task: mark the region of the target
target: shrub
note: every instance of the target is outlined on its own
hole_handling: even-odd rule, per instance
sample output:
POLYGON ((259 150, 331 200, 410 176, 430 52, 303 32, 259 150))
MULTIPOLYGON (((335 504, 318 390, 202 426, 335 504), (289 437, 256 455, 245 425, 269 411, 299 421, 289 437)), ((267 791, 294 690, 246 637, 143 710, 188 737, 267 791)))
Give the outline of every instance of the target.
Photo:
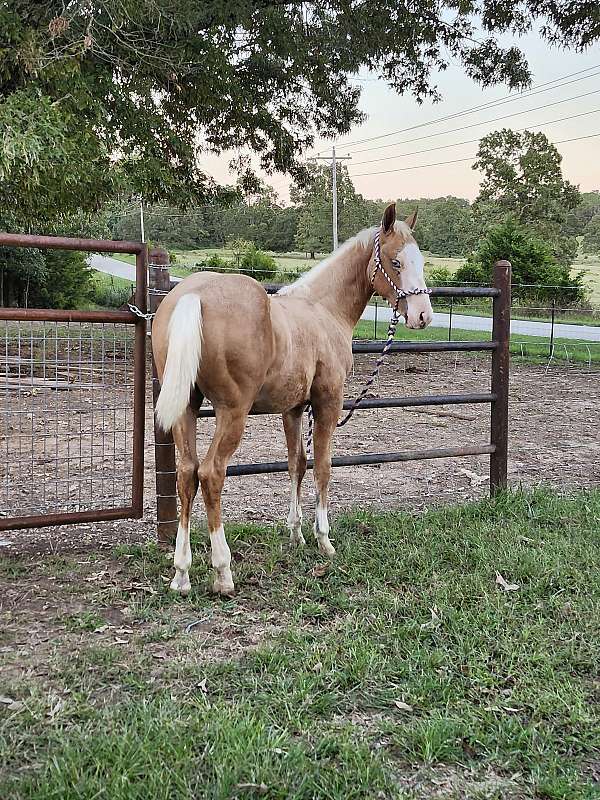
POLYGON ((97 305, 107 308, 119 308, 129 301, 135 289, 134 285, 127 286, 120 283, 115 283, 112 276, 106 276, 107 280, 98 279, 92 282, 91 301, 97 305))
POLYGON ((586 300, 586 290, 581 272, 573 277, 570 273, 570 267, 558 263, 550 245, 532 235, 513 218, 508 218, 505 222, 490 228, 485 237, 468 260, 455 274, 455 280, 466 283, 490 284, 492 280, 493 266, 497 260, 508 259, 512 265, 513 296, 529 302, 544 301, 555 298, 563 302, 580 303, 586 300))
POLYGON ((277 273, 277 265, 273 257, 255 247, 255 245, 250 245, 241 258, 240 268, 240 272, 261 281, 273 281, 277 273))

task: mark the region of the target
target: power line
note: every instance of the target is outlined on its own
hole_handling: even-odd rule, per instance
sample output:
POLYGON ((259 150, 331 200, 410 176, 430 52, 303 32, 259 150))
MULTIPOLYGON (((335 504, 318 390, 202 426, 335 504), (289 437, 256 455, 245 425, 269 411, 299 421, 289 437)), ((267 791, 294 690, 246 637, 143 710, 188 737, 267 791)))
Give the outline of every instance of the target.
POLYGON ((467 125, 462 125, 457 128, 417 137, 386 145, 380 145, 355 151, 354 155, 360 153, 383 149, 417 141, 420 141, 451 133, 458 132, 471 128, 478 127, 492 123, 501 120, 535 111, 541 110, 599 93, 600 89, 549 103, 544 104, 540 106, 504 115, 487 120, 467 125))
MULTIPOLYGON (((472 161, 478 156, 474 155, 469 157, 433 163, 409 166, 377 172, 369 172, 351 176, 351 177, 356 178, 366 176, 372 176, 393 173, 397 172, 451 164, 472 161)), ((562 140, 552 143, 556 145, 600 136, 600 133, 594 133, 589 135, 562 140)))
POLYGON ((508 103, 568 85, 593 77, 600 73, 595 73, 561 83, 559 82, 588 71, 600 68, 600 64, 592 66, 538 85, 516 96, 507 95, 506 97, 468 108, 454 113, 412 126, 361 140, 352 141, 340 146, 344 148, 350 147, 384 138, 419 128, 424 127, 461 116, 483 110, 487 108, 508 103), (553 86, 550 84, 558 84, 553 86))
MULTIPOLYGON (((373 159, 353 163, 353 166, 384 161, 393 158, 407 157, 412 155, 447 149, 480 141, 480 137, 475 139, 463 141, 445 145, 441 145, 434 147, 406 153, 395 154, 373 159)), ((532 127, 540 127, 555 124, 564 121, 571 120, 586 116, 600 112, 600 108, 574 115, 563 117, 545 122, 533 123, 523 128, 515 129, 515 132, 521 132, 527 130, 532 127)))

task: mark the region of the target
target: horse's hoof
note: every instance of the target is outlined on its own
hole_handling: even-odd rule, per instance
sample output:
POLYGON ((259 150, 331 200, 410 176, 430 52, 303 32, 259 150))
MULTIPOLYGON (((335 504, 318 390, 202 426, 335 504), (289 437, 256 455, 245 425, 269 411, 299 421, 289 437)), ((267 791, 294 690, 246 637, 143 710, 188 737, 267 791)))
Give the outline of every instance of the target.
POLYGON ((216 578, 213 583, 212 588, 213 593, 220 595, 224 597, 233 597, 235 593, 235 588, 233 582, 228 582, 220 578, 216 578))
POLYGON ((191 584, 189 579, 181 579, 177 576, 175 576, 172 581, 170 585, 170 589, 174 592, 182 596, 186 596, 190 593, 191 589, 191 584))
POLYGON ((302 533, 292 533, 290 536, 290 546, 295 547, 300 547, 305 546, 306 542, 302 533))
POLYGON ((336 554, 336 550, 329 540, 324 541, 319 539, 318 542, 318 548, 320 553, 332 559, 336 554))

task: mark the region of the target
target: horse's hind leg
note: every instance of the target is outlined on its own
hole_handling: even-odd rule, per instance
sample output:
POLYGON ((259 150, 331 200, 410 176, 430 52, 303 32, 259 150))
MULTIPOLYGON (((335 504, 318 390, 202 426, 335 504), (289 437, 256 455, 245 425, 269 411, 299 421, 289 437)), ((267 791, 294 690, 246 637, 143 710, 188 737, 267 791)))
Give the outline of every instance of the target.
POLYGON ((283 414, 283 422, 288 452, 288 468, 291 484, 290 508, 287 521, 290 537, 290 544, 295 545, 303 545, 305 541, 301 529, 302 524, 301 495, 301 486, 306 470, 307 461, 302 438, 302 422, 304 407, 301 406, 283 414))
POLYGON ((211 541, 212 564, 215 570, 215 578, 212 591, 225 595, 232 595, 234 586, 231 570, 231 554, 225 536, 221 515, 221 495, 229 460, 238 447, 242 437, 247 416, 247 409, 224 407, 215 407, 216 429, 213 439, 206 455, 201 464, 198 472, 207 514, 208 527, 211 541))
POLYGON ((190 590, 189 570, 192 562, 192 556, 190 544, 190 521, 192 505, 198 489, 198 460, 196 448, 196 413, 189 405, 185 413, 172 429, 173 436, 179 455, 177 471, 177 485, 181 506, 180 516, 174 557, 175 575, 170 585, 172 590, 186 596, 190 590))

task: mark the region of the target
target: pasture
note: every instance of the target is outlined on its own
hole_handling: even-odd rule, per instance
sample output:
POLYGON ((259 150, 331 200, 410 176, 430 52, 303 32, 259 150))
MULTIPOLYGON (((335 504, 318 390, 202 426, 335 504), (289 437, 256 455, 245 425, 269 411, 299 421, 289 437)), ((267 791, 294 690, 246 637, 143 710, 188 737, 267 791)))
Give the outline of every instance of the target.
POLYGON ((236 561, 240 593, 232 601, 216 601, 207 592, 208 568, 205 536, 196 528, 193 592, 185 601, 169 593, 170 560, 151 543, 135 544, 140 536, 119 523, 121 545, 105 534, 77 543, 74 530, 51 551, 28 533, 18 557, 8 554, 0 560, 3 671, 0 680, 0 796, 27 800, 236 798, 521 798, 592 799, 600 779, 597 652, 599 638, 600 492, 592 490, 565 497, 540 489, 422 513, 352 511, 337 518, 334 529, 339 556, 332 565, 322 563, 312 542, 303 550, 289 550, 282 526, 231 524, 228 533, 236 561))

